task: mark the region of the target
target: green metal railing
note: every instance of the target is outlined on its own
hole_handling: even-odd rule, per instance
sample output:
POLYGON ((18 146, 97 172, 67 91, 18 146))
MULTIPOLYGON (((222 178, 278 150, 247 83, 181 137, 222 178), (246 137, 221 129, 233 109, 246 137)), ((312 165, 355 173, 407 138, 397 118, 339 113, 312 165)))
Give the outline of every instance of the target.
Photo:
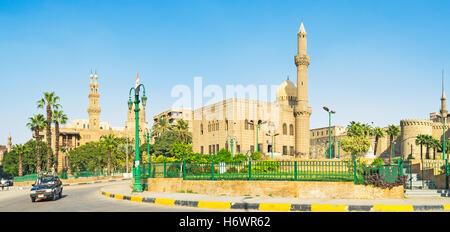
POLYGON ((169 163, 151 163, 146 166, 142 167, 141 173, 145 173, 144 178, 182 178, 185 180, 258 180, 281 181, 333 181, 331 182, 344 181, 353 182, 356 184, 364 184, 367 177, 376 173, 382 175, 384 181, 391 183, 395 182, 400 172, 400 165, 386 165, 377 167, 363 166, 359 166, 353 161, 311 161, 305 160, 303 161, 256 161, 242 162, 220 163, 187 163, 183 162, 169 163))
POLYGON ((30 174, 26 175, 17 177, 14 177, 13 180, 15 182, 33 181, 35 181, 37 178, 37 174, 30 174))

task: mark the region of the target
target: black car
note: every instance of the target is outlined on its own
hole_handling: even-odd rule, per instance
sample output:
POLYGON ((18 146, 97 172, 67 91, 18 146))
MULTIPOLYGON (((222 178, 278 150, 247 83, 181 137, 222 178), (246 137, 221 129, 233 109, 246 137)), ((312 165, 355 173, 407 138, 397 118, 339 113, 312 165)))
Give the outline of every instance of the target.
POLYGON ((30 197, 32 202, 35 202, 36 200, 47 199, 55 200, 62 197, 62 189, 63 191, 62 183, 58 177, 54 175, 53 175, 45 173, 39 175, 35 182, 32 186, 30 193, 30 197))

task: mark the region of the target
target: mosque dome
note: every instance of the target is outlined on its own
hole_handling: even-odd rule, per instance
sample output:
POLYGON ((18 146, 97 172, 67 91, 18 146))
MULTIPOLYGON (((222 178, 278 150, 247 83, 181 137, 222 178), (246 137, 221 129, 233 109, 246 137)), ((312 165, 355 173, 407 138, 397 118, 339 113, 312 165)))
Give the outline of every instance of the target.
POLYGON ((280 100, 289 100, 297 97, 297 88, 295 84, 288 79, 288 80, 285 81, 278 87, 277 92, 277 98, 280 100))

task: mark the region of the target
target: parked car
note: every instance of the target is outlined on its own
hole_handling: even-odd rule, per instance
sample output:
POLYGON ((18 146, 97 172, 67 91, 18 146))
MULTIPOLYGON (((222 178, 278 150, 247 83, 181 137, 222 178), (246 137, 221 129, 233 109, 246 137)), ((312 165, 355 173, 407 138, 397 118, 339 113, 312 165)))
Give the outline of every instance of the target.
POLYGON ((11 186, 13 185, 13 181, 12 179, 8 179, 2 178, 0 181, 0 185, 1 183, 4 187, 11 186))
POLYGON ((41 172, 38 176, 35 183, 31 186, 33 186, 30 191, 30 197, 32 202, 35 202, 36 200, 47 199, 55 200, 62 197, 62 192, 63 190, 62 183, 58 177, 54 173, 48 172, 41 172))

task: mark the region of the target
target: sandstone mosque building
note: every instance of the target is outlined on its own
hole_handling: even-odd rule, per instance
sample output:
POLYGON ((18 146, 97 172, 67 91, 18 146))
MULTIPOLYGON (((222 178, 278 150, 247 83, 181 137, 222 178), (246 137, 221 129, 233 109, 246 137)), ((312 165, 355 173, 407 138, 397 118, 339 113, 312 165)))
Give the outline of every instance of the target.
MULTIPOLYGON (((125 127, 113 127, 107 122, 100 122, 100 118, 101 108, 99 102, 100 95, 97 74, 93 75, 91 72, 90 76, 89 93, 88 97, 89 103, 87 110, 89 116, 89 120, 79 119, 74 120, 70 123, 60 128, 59 144, 61 148, 65 148, 67 151, 93 141, 99 141, 102 136, 112 134, 117 137, 128 137, 130 141, 134 141, 135 131, 135 120, 134 103, 131 110, 125 109, 123 112, 127 111, 127 119, 125 123, 125 127)), ((145 109, 140 102, 139 121, 139 139, 141 143, 145 142, 146 137, 144 137, 145 130, 149 128, 145 118, 145 109)), ((57 169, 59 171, 68 166, 68 161, 66 158, 66 153, 60 152, 57 169)), ((52 148, 55 152, 55 144, 56 136, 54 127, 52 127, 52 148)), ((42 133, 45 142, 46 133, 42 133)), ((137 78, 137 84, 139 81, 137 78)))
MULTIPOLYGON (((329 138, 329 127, 318 128, 310 130, 309 125, 312 110, 308 103, 308 67, 310 63, 310 59, 307 53, 307 34, 302 21, 297 37, 298 41, 298 51, 294 59, 297 70, 297 86, 288 79, 278 87, 276 101, 272 102, 234 98, 228 99, 193 110, 187 109, 171 109, 157 115, 152 119, 156 122, 160 117, 166 117, 171 124, 175 124, 177 120, 182 119, 189 123, 189 130, 193 134, 193 152, 204 154, 216 154, 222 147, 230 151, 233 141, 233 153, 241 153, 246 154, 257 150, 269 158, 272 152, 284 158, 306 158, 321 159, 329 157, 328 151, 330 139, 329 138)), ((447 115, 445 94, 442 90, 441 109, 440 113, 430 113, 430 120, 414 119, 401 120, 399 127, 401 134, 393 138, 394 146, 391 148, 389 135, 379 138, 376 144, 374 136, 370 137, 371 144, 370 149, 366 154, 367 158, 381 157, 387 160, 392 154, 392 148, 397 158, 403 153, 405 158, 409 156, 420 159, 420 146, 415 143, 416 136, 420 134, 428 134, 442 141, 443 126, 442 119, 438 116, 443 114, 447 115)), ((346 128, 341 126, 331 126, 332 157, 348 158, 350 154, 343 151, 337 143, 347 134, 346 128)), ((448 127, 446 123, 446 134, 448 134, 448 127)), ((385 127, 385 131, 389 128, 385 127)))
MULTIPOLYGON (((310 131, 310 117, 313 109, 308 105, 308 67, 310 63, 310 58, 307 53, 307 34, 302 21, 297 37, 298 49, 294 61, 297 68, 297 86, 288 79, 278 87, 276 101, 272 102, 235 98, 231 98, 193 110, 183 109, 175 109, 166 111, 154 117, 154 123, 161 117, 167 117, 173 124, 178 119, 183 119, 193 126, 189 128, 193 136, 193 148, 194 152, 205 154, 215 154, 223 148, 230 150, 233 146, 233 153, 244 153, 252 152, 257 150, 264 154, 274 153, 287 156, 293 156, 301 158, 319 158, 312 152, 311 143, 311 137, 321 139, 326 137, 328 143, 328 127, 310 131)), ((346 129, 334 126, 331 130, 333 138, 342 134, 346 129)))

